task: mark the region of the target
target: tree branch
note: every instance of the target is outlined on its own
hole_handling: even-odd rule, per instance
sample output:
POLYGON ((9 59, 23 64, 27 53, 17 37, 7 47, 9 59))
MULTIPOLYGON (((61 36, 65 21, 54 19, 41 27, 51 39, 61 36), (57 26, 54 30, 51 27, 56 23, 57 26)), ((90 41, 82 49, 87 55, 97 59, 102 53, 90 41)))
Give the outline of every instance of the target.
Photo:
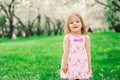
MULTIPOLYGON (((115 1, 111 1, 114 6, 118 8, 116 10, 120 11, 120 5, 118 5, 115 1)), ((119 0, 119 1, 120 1, 120 0, 119 0)))
POLYGON ((31 24, 33 27, 34 24, 37 19, 37 18, 33 20, 31 24))
POLYGON ((0 0, 0 6, 2 10, 3 10, 6 15, 8 19, 10 18, 7 11, 5 7, 0 0))
POLYGON ((15 9, 15 3, 14 1, 11 9, 12 15, 14 15, 15 9))
POLYGON ((20 19, 21 18, 17 17, 13 12, 13 15, 23 27, 24 30, 25 25, 23 23, 20 19))
POLYGON ((14 10, 14 3, 15 5, 14 0, 12 0, 10 4, 8 4, 8 8, 11 19, 12 18, 14 10))
POLYGON ((108 5, 103 3, 98 0, 95 0, 96 2, 106 7, 108 7, 108 5))

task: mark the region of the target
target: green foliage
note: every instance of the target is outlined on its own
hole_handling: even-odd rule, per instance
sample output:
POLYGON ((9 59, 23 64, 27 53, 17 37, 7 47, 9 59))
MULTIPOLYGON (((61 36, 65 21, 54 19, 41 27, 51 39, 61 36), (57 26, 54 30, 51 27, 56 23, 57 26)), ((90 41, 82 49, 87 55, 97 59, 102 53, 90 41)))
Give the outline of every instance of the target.
POLYGON ((0 15, 0 26, 4 26, 4 25, 6 21, 6 17, 4 15, 0 15))
MULTIPOLYGON (((108 9, 105 14, 106 16, 106 21, 108 22, 109 28, 110 29, 112 29, 117 25, 119 24, 117 22, 119 21, 119 17, 115 14, 117 14, 116 6, 114 5, 112 0, 107 0, 107 5, 108 9)), ((115 3, 117 3, 117 0, 114 0, 115 3)))
MULTIPOLYGON (((31 36, 28 38, 19 38, 15 40, 7 39, 9 38, 4 38, 0 39, 0 80, 62 80, 64 79, 60 79, 59 72, 61 62, 62 52, 63 54, 62 47, 63 35, 61 36, 52 36, 52 35, 48 37, 46 36, 41 36, 39 37, 35 36, 31 36)), ((120 35, 119 33, 107 32, 102 32, 100 33, 94 33, 90 35, 91 39, 91 55, 92 59, 93 77, 89 79, 92 80, 119 80, 120 78, 120 71, 120 56, 119 51, 120 53, 120 47, 118 43, 119 40, 120 42, 120 35)))

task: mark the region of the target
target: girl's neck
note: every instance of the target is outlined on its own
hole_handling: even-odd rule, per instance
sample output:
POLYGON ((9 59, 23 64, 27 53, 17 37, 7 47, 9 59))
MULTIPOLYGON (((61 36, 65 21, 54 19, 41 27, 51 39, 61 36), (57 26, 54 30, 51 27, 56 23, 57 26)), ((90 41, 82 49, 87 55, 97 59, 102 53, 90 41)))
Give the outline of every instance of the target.
POLYGON ((76 36, 81 35, 83 34, 79 31, 80 32, 71 32, 71 34, 76 36))

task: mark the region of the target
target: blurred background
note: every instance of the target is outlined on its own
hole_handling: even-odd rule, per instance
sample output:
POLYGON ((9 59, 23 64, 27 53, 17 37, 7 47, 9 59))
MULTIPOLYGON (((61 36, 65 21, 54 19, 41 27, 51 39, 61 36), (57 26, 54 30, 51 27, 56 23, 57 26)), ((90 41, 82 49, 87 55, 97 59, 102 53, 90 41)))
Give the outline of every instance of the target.
POLYGON ((91 38, 91 51, 93 70, 93 74, 94 76, 89 80, 119 80, 120 78, 120 47, 119 43, 120 39, 120 0, 0 0, 0 79, 3 80, 57 80, 61 80, 59 75, 59 71, 61 62, 61 57, 63 52, 62 49, 62 41, 64 36, 63 31, 64 25, 67 17, 73 12, 77 12, 82 16, 84 21, 87 28, 88 34, 91 38))
POLYGON ((77 12, 80 13, 84 20, 87 27, 91 26, 92 28, 97 29, 105 30, 112 29, 118 31, 120 31, 120 27, 119 29, 120 23, 120 7, 119 3, 120 4, 119 0, 111 1, 113 0, 102 0, 101 2, 97 0, 58 0, 60 1, 52 0, 11 0, 1 0, 0 3, 0 37, 2 37, 6 36, 10 38, 14 37, 15 38, 18 36, 24 36, 26 37, 35 34, 40 35, 46 33, 50 36, 53 32, 55 35, 63 33, 62 32, 62 28, 63 30, 64 23, 68 15, 73 12, 77 12))

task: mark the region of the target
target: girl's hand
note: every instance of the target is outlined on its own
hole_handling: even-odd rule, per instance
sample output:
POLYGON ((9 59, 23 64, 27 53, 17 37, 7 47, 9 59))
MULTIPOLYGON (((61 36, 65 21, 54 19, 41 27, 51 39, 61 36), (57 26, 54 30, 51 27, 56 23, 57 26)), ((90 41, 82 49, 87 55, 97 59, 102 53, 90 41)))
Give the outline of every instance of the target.
POLYGON ((89 63, 88 66, 89 72, 91 69, 91 65, 89 63))
POLYGON ((92 73, 92 71, 91 66, 88 66, 89 72, 92 73))
POLYGON ((67 72, 68 68, 67 64, 66 66, 65 64, 62 68, 62 70, 65 74, 67 72))

